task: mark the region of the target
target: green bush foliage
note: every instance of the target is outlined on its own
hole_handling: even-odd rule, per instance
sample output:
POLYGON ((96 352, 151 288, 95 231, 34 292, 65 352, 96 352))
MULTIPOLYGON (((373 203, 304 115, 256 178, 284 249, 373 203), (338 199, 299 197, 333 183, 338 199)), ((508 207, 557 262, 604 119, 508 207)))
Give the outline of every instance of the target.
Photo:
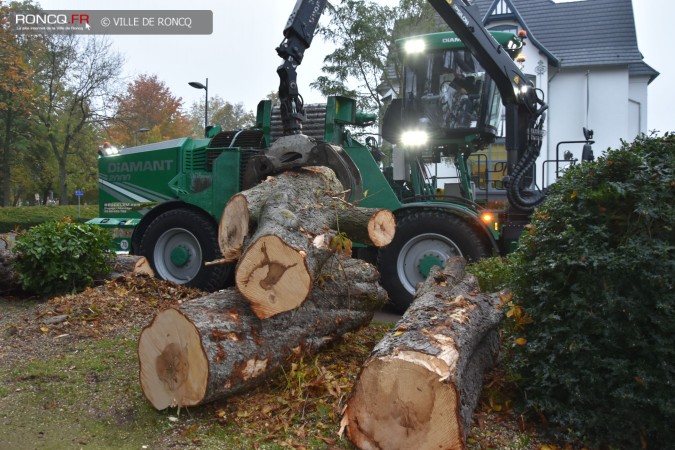
POLYGON ((485 258, 467 265, 466 271, 473 274, 477 279, 482 292, 489 293, 494 293, 509 287, 511 276, 511 267, 507 258, 501 257, 493 257, 489 258, 485 258))
POLYGON ((26 230, 32 227, 51 220, 59 221, 68 217, 72 218, 72 221, 83 223, 98 216, 99 210, 98 205, 83 205, 78 209, 78 205, 71 205, 67 206, 36 206, 4 207, 0 208, 0 233, 21 230, 26 230))
POLYGON ((535 214, 529 230, 525 233, 513 258, 513 289, 518 303, 531 322, 522 328, 524 344, 515 347, 514 366, 521 376, 520 384, 530 405, 561 429, 596 445, 610 445, 624 448, 665 448, 675 443, 675 302, 673 291, 675 272, 675 180, 673 176, 675 161, 675 133, 660 138, 644 137, 617 150, 610 150, 595 162, 574 166, 553 186, 546 202, 535 214))
POLYGON ((16 254, 14 268, 18 273, 24 289, 37 294, 50 294, 70 292, 82 289, 93 284, 95 277, 104 275, 110 271, 110 263, 114 255, 111 243, 112 237, 109 231, 97 226, 66 221, 50 221, 36 226, 21 234, 17 239, 13 250, 16 254))

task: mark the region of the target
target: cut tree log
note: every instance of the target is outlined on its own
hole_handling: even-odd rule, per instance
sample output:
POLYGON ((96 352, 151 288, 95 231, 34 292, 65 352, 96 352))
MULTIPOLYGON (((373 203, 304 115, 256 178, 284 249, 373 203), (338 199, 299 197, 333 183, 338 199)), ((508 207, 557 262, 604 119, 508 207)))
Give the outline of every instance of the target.
POLYGON ((228 396, 255 386, 279 368, 304 354, 311 354, 343 334, 367 325, 386 300, 386 292, 378 285, 379 274, 373 266, 361 260, 336 257, 325 265, 322 280, 306 302, 298 309, 261 321, 253 313, 248 304, 235 289, 222 291, 184 303, 179 307, 160 312, 141 333, 138 346, 141 388, 146 397, 156 409, 198 405, 228 396))
POLYGON ((306 167, 296 171, 284 172, 234 196, 225 207, 219 229, 219 246, 225 258, 217 262, 229 262, 239 259, 235 274, 236 287, 251 304, 253 310, 259 318, 267 318, 299 307, 308 297, 321 267, 335 252, 335 240, 345 237, 350 240, 378 246, 386 245, 394 238, 395 220, 391 211, 355 207, 342 200, 342 186, 332 170, 326 167, 306 167))
POLYGON ((376 346, 364 365, 343 413, 341 426, 353 444, 360 449, 464 449, 472 415, 480 394, 484 372, 496 363, 499 341, 497 327, 503 315, 497 307, 500 303, 496 297, 480 293, 475 277, 464 272, 465 260, 460 257, 449 260, 443 269, 436 267, 418 290, 412 304, 394 329, 376 346))
POLYGON ((113 277, 125 273, 138 273, 145 274, 151 277, 154 277, 154 273, 147 259, 143 256, 118 254, 113 261, 111 274, 113 277))
POLYGON ((0 294, 7 294, 17 292, 21 290, 21 286, 19 274, 13 269, 13 264, 16 257, 12 250, 5 248, 0 248, 0 294))
MULTIPOLYGON (((384 209, 363 208, 342 202, 336 198, 323 204, 327 209, 335 211, 334 216, 327 225, 332 229, 340 232, 344 232, 351 241, 378 247, 387 246, 393 239, 395 228, 395 218, 391 211, 384 209)), ((249 233, 257 224, 263 199, 259 192, 251 192, 245 191, 232 197, 224 209, 219 228, 219 244, 223 258, 218 262, 229 263, 237 261, 241 255, 245 240, 249 233)))

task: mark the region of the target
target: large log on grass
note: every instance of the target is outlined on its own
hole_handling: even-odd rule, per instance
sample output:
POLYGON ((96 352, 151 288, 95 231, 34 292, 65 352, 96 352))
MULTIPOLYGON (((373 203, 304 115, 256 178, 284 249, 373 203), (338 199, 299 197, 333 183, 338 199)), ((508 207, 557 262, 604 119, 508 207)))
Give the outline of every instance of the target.
POLYGON ((308 297, 323 265, 346 239, 378 246, 386 245, 394 238, 395 222, 393 214, 387 210, 358 208, 343 201, 342 186, 332 170, 326 167, 306 167, 296 171, 288 171, 267 179, 258 185, 234 196, 225 207, 219 229, 219 244, 226 261, 239 260, 235 273, 236 287, 251 304, 254 312, 259 318, 267 318, 299 307, 308 297))
POLYGON ((158 313, 150 325, 143 330, 139 338, 138 351, 140 366, 140 378, 143 394, 158 411, 170 407, 193 406, 228 396, 255 386, 277 369, 304 354, 310 354, 345 333, 367 325, 374 314, 386 301, 386 292, 378 285, 379 274, 373 266, 361 260, 335 257, 324 266, 324 272, 307 302, 297 309, 262 321, 253 314, 248 303, 233 288, 187 302, 176 308, 158 313))
POLYGON ((354 445, 361 449, 463 449, 473 413, 481 390, 484 371, 495 365, 499 343, 497 326, 503 315, 497 307, 500 302, 493 296, 480 293, 475 277, 464 272, 464 258, 452 258, 443 269, 435 268, 417 292, 414 301, 397 325, 375 348, 363 366, 343 414, 341 425, 354 445))

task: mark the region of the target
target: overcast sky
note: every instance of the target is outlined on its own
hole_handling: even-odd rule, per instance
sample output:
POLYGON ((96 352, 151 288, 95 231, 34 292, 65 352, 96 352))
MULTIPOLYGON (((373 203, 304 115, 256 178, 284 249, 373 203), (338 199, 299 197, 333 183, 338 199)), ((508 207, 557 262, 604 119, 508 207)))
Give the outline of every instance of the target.
MULTIPOLYGON (((278 87, 277 67, 281 61, 274 50, 283 39, 283 28, 297 0, 263 0, 234 2, 229 0, 165 0, 160 3, 149 0, 98 0, 37 0, 44 9, 154 9, 177 10, 184 9, 213 11, 213 34, 201 36, 110 36, 114 46, 126 59, 125 74, 129 81, 141 73, 157 74, 167 85, 175 95, 182 97, 186 109, 194 102, 204 97, 204 91, 191 88, 187 83, 191 81, 204 82, 208 78, 210 96, 217 95, 232 103, 243 103, 247 109, 254 111, 259 100, 278 87)), ((675 62, 669 49, 669 34, 675 3, 671 0, 633 0, 639 48, 645 57, 644 61, 661 73, 650 85, 648 126, 650 130, 675 131, 674 107, 675 101, 675 62)), ((319 93, 309 88, 309 83, 319 75, 323 57, 329 48, 317 37, 308 51, 298 72, 299 87, 306 103, 321 102, 322 98, 319 93)), ((397 5, 399 0, 377 0, 381 4, 397 5)))

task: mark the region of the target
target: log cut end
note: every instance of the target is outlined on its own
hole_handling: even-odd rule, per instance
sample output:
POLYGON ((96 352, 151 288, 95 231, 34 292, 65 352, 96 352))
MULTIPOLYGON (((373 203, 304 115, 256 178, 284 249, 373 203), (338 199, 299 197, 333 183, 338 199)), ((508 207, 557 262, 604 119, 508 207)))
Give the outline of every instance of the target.
POLYGON ((343 415, 342 426, 346 428, 349 439, 360 449, 463 449, 463 434, 457 413, 459 409, 457 392, 452 384, 443 382, 430 361, 411 361, 395 358, 385 360, 375 359, 364 367, 343 415))
POLYGON ((142 256, 136 262, 134 266, 133 273, 142 274, 146 275, 154 278, 155 274, 149 262, 146 258, 142 256))
POLYGON ((250 215, 248 202, 245 196, 239 194, 232 197, 224 209, 220 223, 218 233, 218 239, 219 245, 223 258, 226 262, 233 262, 237 260, 241 254, 245 239, 249 232, 249 221, 250 215))
POLYGON ((139 338, 138 353, 140 368, 140 381, 144 395, 157 410, 162 410, 168 407, 192 406, 198 404, 203 398, 207 388, 208 362, 203 350, 199 334, 194 325, 175 309, 168 309, 157 314, 152 323, 143 330, 139 338))
POLYGON ((274 235, 267 235, 260 238, 248 247, 237 268, 235 277, 238 290, 251 304, 252 309, 258 318, 263 319, 297 308, 305 301, 311 291, 312 281, 303 253, 291 247, 278 237, 274 235))
POLYGON ((373 214, 367 225, 368 234, 370 237, 373 244, 377 247, 382 247, 388 245, 393 240, 395 232, 396 226, 395 218, 392 212, 388 210, 382 209, 373 214))

